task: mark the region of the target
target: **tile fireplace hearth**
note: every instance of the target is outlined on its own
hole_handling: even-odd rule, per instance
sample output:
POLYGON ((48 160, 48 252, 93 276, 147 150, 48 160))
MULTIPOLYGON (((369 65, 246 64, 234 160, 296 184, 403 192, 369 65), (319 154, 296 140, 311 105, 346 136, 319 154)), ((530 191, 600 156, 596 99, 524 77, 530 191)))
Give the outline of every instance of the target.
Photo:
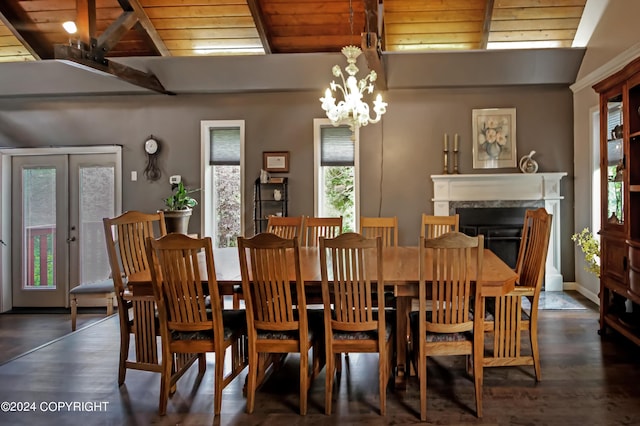
POLYGON ((560 180, 568 174, 564 172, 555 173, 519 174, 475 174, 431 175, 434 186, 434 215, 448 215, 455 214, 458 210, 494 208, 523 209, 543 207, 553 216, 552 228, 546 265, 545 286, 545 291, 563 291, 563 279, 560 269, 561 262, 560 251, 560 201, 564 198, 560 193, 560 180))

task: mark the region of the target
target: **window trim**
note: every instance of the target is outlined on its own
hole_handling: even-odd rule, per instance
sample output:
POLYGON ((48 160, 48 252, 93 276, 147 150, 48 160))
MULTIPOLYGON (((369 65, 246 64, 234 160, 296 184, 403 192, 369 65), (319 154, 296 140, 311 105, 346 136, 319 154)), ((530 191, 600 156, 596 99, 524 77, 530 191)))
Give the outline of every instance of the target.
MULTIPOLYGON (((319 205, 320 181, 319 175, 320 171, 321 155, 321 127, 334 126, 328 118, 316 118, 313 123, 314 129, 314 216, 319 216, 319 205)), ((359 129, 356 129, 354 133, 355 140, 354 143, 354 172, 355 194, 355 226, 357 230, 359 226, 360 210, 360 175, 359 171, 360 167, 359 150, 359 129)))
POLYGON ((211 236, 215 241, 214 228, 214 201, 210 195, 212 192, 213 165, 209 164, 210 153, 210 130, 213 128, 222 128, 237 127, 240 131, 240 190, 241 194, 240 229, 244 234, 245 226, 245 217, 244 213, 245 209, 245 120, 201 120, 201 169, 202 195, 201 228, 203 233, 202 236, 211 236))

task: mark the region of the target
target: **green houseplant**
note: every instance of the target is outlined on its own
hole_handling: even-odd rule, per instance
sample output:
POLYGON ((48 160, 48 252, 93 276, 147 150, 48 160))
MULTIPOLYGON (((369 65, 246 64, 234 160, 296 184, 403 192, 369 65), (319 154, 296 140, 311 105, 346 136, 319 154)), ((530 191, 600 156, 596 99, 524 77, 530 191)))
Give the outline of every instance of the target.
POLYGON ((581 232, 572 235, 572 239, 584 254, 586 263, 585 270, 599 277, 600 277, 600 247, 599 242, 589 230, 588 228, 584 228, 581 232))
POLYGON ((198 189, 187 189, 181 181, 174 189, 173 194, 164 200, 166 208, 163 211, 165 217, 165 221, 168 233, 173 232, 187 234, 189 219, 192 213, 192 208, 198 204, 197 200, 188 195, 200 190, 198 189))

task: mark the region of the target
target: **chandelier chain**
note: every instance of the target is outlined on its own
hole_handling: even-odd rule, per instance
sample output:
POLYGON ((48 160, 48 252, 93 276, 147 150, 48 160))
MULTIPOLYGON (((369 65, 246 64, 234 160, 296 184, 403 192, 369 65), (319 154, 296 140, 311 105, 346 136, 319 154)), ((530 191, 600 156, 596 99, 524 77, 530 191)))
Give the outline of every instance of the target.
MULTIPOLYGON (((371 107, 365 98, 373 93, 375 82, 377 78, 376 72, 372 70, 362 79, 357 79, 358 68, 356 64, 358 58, 362 53, 362 49, 352 44, 342 48, 342 53, 346 57, 348 65, 344 68, 346 72, 346 77, 339 65, 335 65, 332 69, 333 77, 339 77, 342 84, 333 80, 325 92, 325 96, 319 99, 322 104, 322 108, 334 126, 348 124, 355 137, 355 131, 360 127, 379 122, 386 111, 387 103, 383 101, 380 93, 376 97, 371 107), (373 118, 371 112, 376 113, 373 118), (336 94, 337 98, 332 95, 336 94)), ((352 0, 349 0, 351 36, 353 39, 353 13, 352 0)))
POLYGON ((352 0, 349 0, 349 11, 350 31, 350 44, 353 44, 354 28, 354 13, 352 5, 352 0))

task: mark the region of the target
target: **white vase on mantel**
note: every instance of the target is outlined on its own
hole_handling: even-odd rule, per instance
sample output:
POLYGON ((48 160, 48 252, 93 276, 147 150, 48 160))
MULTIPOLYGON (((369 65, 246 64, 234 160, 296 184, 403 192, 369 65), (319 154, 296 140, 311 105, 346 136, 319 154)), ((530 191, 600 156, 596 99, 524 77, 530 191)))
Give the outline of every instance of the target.
POLYGON ((538 172, 538 165, 536 161, 532 159, 532 158, 536 151, 532 150, 529 154, 522 157, 519 162, 519 167, 522 173, 528 174, 532 174, 538 172))

